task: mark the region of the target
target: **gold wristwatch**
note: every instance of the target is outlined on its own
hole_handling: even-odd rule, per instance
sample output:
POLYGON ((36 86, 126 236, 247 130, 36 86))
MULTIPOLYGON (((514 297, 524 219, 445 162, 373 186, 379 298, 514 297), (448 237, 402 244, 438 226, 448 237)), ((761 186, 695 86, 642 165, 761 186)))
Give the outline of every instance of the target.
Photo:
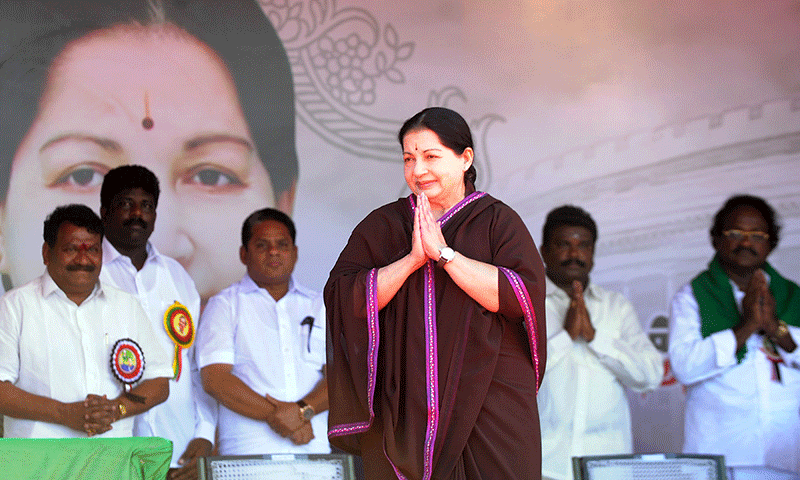
POLYGON ((303 400, 299 400, 295 403, 300 407, 299 414, 301 421, 310 421, 315 414, 313 407, 309 405, 303 400))
POLYGON ((789 335, 789 331, 788 326, 783 320, 778 320, 778 326, 775 333, 775 339, 777 339, 787 336, 785 335, 789 335))

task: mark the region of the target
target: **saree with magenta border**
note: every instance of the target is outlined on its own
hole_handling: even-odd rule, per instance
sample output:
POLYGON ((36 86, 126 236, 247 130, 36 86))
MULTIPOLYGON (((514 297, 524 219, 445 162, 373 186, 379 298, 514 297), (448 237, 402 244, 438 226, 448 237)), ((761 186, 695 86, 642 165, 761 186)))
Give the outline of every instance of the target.
POLYGON ((385 308, 377 310, 376 279, 378 269, 400 259, 410 251, 415 195, 374 210, 356 228, 332 270, 324 292, 328 320, 327 371, 330 404, 329 435, 332 445, 364 457, 366 478, 449 479, 539 479, 541 474, 541 447, 536 395, 545 367, 544 267, 530 234, 519 216, 508 206, 486 194, 474 191, 439 219, 446 244, 466 257, 497 266, 500 307, 496 314, 486 310, 462 290, 445 271, 430 261, 411 275, 385 308))

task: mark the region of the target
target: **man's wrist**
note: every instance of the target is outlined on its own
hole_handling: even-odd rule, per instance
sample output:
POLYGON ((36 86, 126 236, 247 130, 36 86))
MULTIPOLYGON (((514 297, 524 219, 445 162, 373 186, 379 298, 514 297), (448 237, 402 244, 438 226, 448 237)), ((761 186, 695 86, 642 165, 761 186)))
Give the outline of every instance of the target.
POLYGON ((81 431, 83 431, 83 426, 84 420, 83 416, 84 412, 84 407, 82 402, 67 403, 58 401, 53 399, 55 403, 55 417, 52 423, 56 423, 74 429, 81 431), (80 425, 77 429, 73 424, 75 418, 80 418, 80 425))
POLYGON ((270 402, 268 402, 268 404, 264 414, 264 420, 269 423, 270 423, 275 419, 275 415, 277 411, 277 406, 276 406, 270 402))
POLYGON ((585 339, 588 343, 593 341, 595 337, 596 331, 591 325, 587 325, 584 331, 584 335, 585 339))
POLYGON ((117 420, 124 419, 127 415, 127 409, 123 402, 121 400, 117 400, 117 420))
POLYGON ((748 316, 743 316, 739 323, 732 328, 735 334, 739 333, 745 336, 746 338, 760 330, 759 324, 752 318, 748 316))

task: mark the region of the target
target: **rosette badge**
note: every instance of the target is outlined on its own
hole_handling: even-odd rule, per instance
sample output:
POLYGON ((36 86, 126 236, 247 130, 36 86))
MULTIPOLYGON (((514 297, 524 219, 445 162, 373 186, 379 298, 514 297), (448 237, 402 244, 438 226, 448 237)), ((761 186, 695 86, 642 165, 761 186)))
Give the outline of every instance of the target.
POLYGON ((190 347, 193 343, 196 330, 190 313, 186 306, 176 300, 166 311, 164 315, 164 324, 166 332, 175 345, 175 353, 173 363, 173 378, 177 381, 180 377, 182 369, 182 350, 190 347))
POLYGON ((115 343, 111 353, 111 368, 114 375, 119 381, 123 383, 125 394, 135 401, 142 398, 130 393, 132 385, 141 379, 145 368, 145 361, 143 352, 139 345, 133 340, 129 338, 125 338, 119 340, 115 343))

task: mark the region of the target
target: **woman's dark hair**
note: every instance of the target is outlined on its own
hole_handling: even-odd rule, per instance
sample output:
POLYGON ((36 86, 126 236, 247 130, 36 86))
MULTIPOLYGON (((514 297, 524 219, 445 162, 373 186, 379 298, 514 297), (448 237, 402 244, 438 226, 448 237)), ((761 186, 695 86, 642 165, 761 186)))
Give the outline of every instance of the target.
POLYGON ((745 206, 754 208, 762 215, 768 226, 769 244, 771 250, 775 248, 779 241, 779 237, 781 226, 778 222, 775 210, 763 199, 759 197, 750 195, 736 195, 729 198, 716 214, 710 232, 711 238, 721 238, 725 223, 733 212, 740 207, 745 206))
POLYGON ((211 48, 225 63, 234 81, 243 113, 262 163, 269 174, 276 200, 294 184, 299 173, 295 142, 294 86, 288 56, 276 31, 255 0, 159 0, 0 0, 0 135, 0 203, 6 197, 11 171, 11 164, 18 148, 38 114, 39 104, 46 87, 50 66, 67 44, 96 31, 120 25, 148 25, 166 23, 179 27, 211 48), (225 12, 219 10, 223 4, 225 12))
MULTIPOLYGON (((463 117, 455 111, 442 107, 430 107, 421 111, 406 121, 401 128, 398 134, 398 140, 402 147, 404 137, 411 131, 426 129, 430 130, 437 135, 441 144, 453 151, 458 155, 462 154, 466 148, 474 149, 472 135, 469 126, 463 117)), ((477 173, 474 161, 464 175, 465 185, 468 181, 474 186, 477 177, 477 173)))

